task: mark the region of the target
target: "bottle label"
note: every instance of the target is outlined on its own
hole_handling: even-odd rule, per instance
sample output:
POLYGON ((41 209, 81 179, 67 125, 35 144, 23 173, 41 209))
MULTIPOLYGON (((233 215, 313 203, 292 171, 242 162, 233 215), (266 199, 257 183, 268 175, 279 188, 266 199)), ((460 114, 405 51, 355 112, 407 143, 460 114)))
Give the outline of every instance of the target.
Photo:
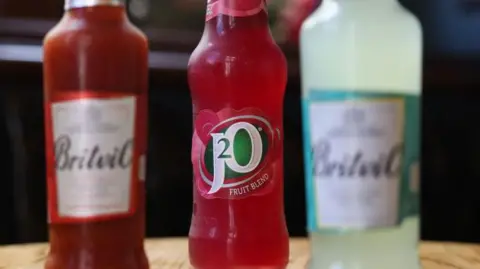
POLYGON ((57 95, 46 104, 47 176, 48 184, 49 222, 55 223, 97 221, 128 216, 136 212, 139 183, 144 180, 144 171, 145 159, 144 150, 146 142, 141 140, 146 134, 146 126, 144 122, 143 97, 131 96, 101 96, 82 91, 78 93, 57 95))
POLYGON ((309 95, 303 99, 303 115, 308 221, 309 230, 313 232, 335 232, 383 228, 399 225, 407 217, 419 214, 419 115, 420 111, 419 96, 411 95, 331 91, 311 91, 309 95))
POLYGON ((267 5, 265 0, 238 0, 234 1, 228 0, 208 0, 207 7, 206 22, 220 15, 225 15, 235 17, 246 17, 255 15, 263 11, 267 13, 267 5))
POLYGON ((263 195, 272 190, 274 183, 274 169, 273 160, 278 154, 277 150, 280 142, 280 130, 271 125, 261 112, 255 109, 245 109, 237 111, 228 108, 216 113, 210 110, 201 110, 195 120, 192 144, 192 161, 196 185, 201 195, 208 199, 218 198, 229 199, 238 199, 247 197, 251 195, 263 195))

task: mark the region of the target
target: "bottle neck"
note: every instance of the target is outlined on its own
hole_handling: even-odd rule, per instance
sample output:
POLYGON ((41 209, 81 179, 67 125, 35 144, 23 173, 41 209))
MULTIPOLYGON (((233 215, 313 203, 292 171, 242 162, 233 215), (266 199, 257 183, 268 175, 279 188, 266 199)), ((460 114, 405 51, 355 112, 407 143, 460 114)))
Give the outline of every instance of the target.
POLYGON ((85 20, 89 22, 96 23, 123 23, 129 19, 126 14, 124 5, 122 0, 66 0, 65 5, 66 16, 70 18, 85 20))
POLYGON ((235 35, 237 33, 248 33, 252 38, 256 35, 260 35, 271 36, 268 21, 267 7, 265 0, 208 0, 206 19, 206 27, 205 29, 210 36, 214 35, 219 37, 235 35))
POLYGON ((66 12, 67 11, 78 8, 92 7, 97 6, 122 6, 124 5, 123 0, 65 0, 65 4, 64 8, 66 12))

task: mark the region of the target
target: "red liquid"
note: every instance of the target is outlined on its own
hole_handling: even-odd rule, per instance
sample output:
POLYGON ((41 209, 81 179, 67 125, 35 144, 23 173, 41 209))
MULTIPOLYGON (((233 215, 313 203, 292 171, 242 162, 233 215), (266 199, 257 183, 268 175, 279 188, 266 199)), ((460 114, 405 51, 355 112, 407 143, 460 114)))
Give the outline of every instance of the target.
POLYGON ((221 198, 207 199, 200 193, 195 179, 193 213, 189 241, 190 261, 196 269, 237 269, 286 268, 289 256, 289 243, 284 214, 283 195, 283 104, 287 75, 287 67, 285 57, 272 38, 267 22, 267 15, 263 11, 255 15, 246 17, 232 17, 221 14, 207 22, 203 38, 191 57, 188 70, 189 83, 193 102, 194 121, 201 110, 208 109, 216 113, 225 108, 239 109, 254 108, 261 110, 272 125, 279 129, 282 138, 269 162, 273 170, 272 189, 262 194, 247 196, 241 199, 229 199, 221 198))
MULTIPOLYGON (((128 21, 123 7, 103 6, 73 9, 67 12, 60 23, 46 36, 44 43, 44 82, 45 108, 48 113, 50 104, 65 98, 97 96, 107 98, 122 96, 135 96, 140 100, 145 101, 147 97, 148 81, 148 47, 146 37, 128 21)), ((45 265, 45 269, 145 269, 149 267, 143 244, 145 233, 145 196, 144 183, 140 182, 137 189, 133 194, 136 209, 133 215, 90 222, 50 223, 50 251, 45 265)), ((146 132, 147 110, 145 105, 137 109, 136 146, 136 155, 146 152, 146 132)), ((47 143, 47 175, 50 185, 55 175, 55 160, 51 117, 47 113, 45 118, 47 143)), ((50 214, 57 205, 49 203, 50 214)), ((53 187, 49 186, 49 196, 53 198, 53 187)), ((138 171, 138 163, 134 160, 133 170, 138 171)))

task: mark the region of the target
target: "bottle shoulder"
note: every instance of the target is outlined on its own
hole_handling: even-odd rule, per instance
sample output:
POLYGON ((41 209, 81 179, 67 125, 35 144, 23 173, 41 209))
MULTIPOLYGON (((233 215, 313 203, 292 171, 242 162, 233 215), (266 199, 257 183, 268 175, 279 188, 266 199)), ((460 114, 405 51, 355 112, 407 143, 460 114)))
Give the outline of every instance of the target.
POLYGON ((339 14, 327 20, 322 20, 322 16, 314 15, 307 20, 303 25, 300 34, 300 45, 302 49, 311 49, 316 50, 320 43, 326 48, 339 46, 351 49, 353 49, 352 44, 360 45, 364 48, 368 47, 375 50, 380 48, 385 51, 408 49, 412 49, 416 51, 420 50, 423 43, 423 37, 421 25, 418 19, 412 14, 400 6, 383 14, 375 14, 370 17, 368 13, 364 14, 339 14))
POLYGON ((423 40, 421 27, 417 18, 402 7, 398 6, 381 15, 379 11, 373 15, 369 13, 361 13, 339 14, 329 20, 319 22, 314 14, 303 28, 300 37, 300 56, 303 84, 307 87, 338 89, 371 89, 403 91, 407 89, 419 90, 421 86, 421 81, 423 46, 423 40))
POLYGON ((334 0, 325 0, 320 7, 315 10, 304 22, 301 29, 302 34, 312 32, 328 32, 344 30, 347 28, 368 28, 371 30, 384 31, 388 29, 394 30, 401 29, 408 29, 412 31, 421 31, 421 25, 418 19, 415 15, 398 3, 393 3, 390 5, 381 6, 365 5, 356 2, 351 4, 340 3, 334 0))
POLYGON ((243 69, 248 69, 254 72, 258 69, 266 68, 269 66, 282 67, 286 67, 287 63, 285 56, 279 46, 272 41, 259 41, 255 44, 246 44, 226 42, 215 42, 207 39, 207 38, 203 38, 191 55, 188 66, 189 66, 189 70, 195 69, 214 68, 220 65, 243 69))
POLYGON ((88 44, 89 47, 102 46, 106 47, 109 45, 120 47, 123 45, 133 50, 137 49, 143 49, 148 50, 148 39, 144 33, 127 19, 126 20, 113 23, 93 23, 77 18, 70 17, 66 13, 62 18, 46 35, 43 41, 43 45, 46 50, 66 48, 71 49, 78 46, 88 44))

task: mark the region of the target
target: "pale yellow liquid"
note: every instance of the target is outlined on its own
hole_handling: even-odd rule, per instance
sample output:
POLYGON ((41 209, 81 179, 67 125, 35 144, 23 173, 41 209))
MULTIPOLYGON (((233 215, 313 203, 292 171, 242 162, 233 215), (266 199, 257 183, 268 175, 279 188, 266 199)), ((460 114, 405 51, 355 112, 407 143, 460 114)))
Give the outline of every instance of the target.
MULTIPOLYGON (((358 90, 382 93, 400 93, 421 95, 422 43, 421 29, 418 20, 394 0, 324 0, 322 4, 304 23, 301 34, 301 43, 302 93, 304 97, 310 89, 323 90, 358 90)), ((413 217, 405 220, 401 226, 384 229, 333 235, 314 233, 310 235, 312 247, 311 269, 420 269, 417 247, 419 236, 419 217, 413 217)))
POLYGON ((342 235, 323 235, 316 233, 310 234, 310 241, 312 245, 310 267, 312 269, 420 269, 417 248, 417 241, 419 233, 419 219, 415 217, 406 220, 401 227, 390 229, 371 231, 367 231, 342 235))

